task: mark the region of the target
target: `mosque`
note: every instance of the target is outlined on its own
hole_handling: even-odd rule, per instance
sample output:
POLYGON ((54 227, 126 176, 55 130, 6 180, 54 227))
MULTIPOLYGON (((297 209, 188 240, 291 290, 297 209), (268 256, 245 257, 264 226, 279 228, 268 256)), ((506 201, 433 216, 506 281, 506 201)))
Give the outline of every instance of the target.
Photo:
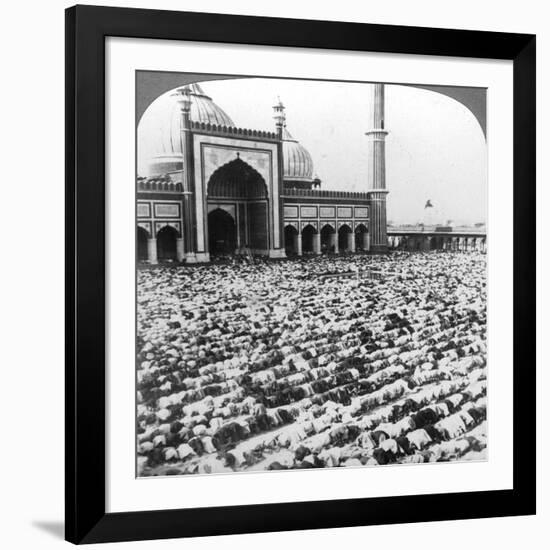
POLYGON ((321 254, 325 252, 359 252, 380 253, 403 245, 416 249, 477 246, 476 236, 412 234, 409 230, 388 235, 386 214, 385 138, 388 133, 384 124, 384 84, 374 84, 369 127, 366 132, 368 144, 364 151, 368 161, 364 192, 331 191, 323 188, 315 173, 311 154, 288 130, 284 105, 279 99, 273 109, 274 131, 261 131, 236 127, 230 116, 207 95, 197 82, 179 88, 168 97, 157 119, 155 154, 149 161, 147 173, 137 177, 137 261, 152 264, 169 261, 191 263, 208 262, 216 256, 238 253, 256 254, 272 258, 321 254))
POLYGON ((165 261, 208 262, 213 256, 245 251, 273 258, 326 252, 359 251, 384 252, 387 248, 384 149, 384 85, 375 83, 372 129, 368 131, 369 179, 364 192, 333 191, 322 189, 321 182, 315 175, 313 161, 309 152, 288 130, 283 102, 279 100, 273 108, 275 123, 274 132, 237 128, 229 115, 206 94, 198 83, 193 83, 178 89, 170 98, 159 117, 155 156, 149 161, 148 174, 137 178, 137 238, 138 260, 154 264, 165 261))

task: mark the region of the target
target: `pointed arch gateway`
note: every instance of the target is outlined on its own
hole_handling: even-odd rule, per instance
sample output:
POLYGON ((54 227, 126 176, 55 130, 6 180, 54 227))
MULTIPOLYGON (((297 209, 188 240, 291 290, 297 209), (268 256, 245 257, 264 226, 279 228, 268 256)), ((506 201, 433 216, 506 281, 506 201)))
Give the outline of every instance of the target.
POLYGON ((225 164, 216 170, 209 179, 207 186, 207 199, 210 212, 208 216, 208 238, 209 250, 211 254, 229 254, 241 247, 249 248, 253 254, 267 254, 269 250, 268 211, 268 195, 266 183, 263 178, 255 169, 245 162, 237 154, 237 158, 225 164), (234 215, 229 214, 230 210, 234 215))

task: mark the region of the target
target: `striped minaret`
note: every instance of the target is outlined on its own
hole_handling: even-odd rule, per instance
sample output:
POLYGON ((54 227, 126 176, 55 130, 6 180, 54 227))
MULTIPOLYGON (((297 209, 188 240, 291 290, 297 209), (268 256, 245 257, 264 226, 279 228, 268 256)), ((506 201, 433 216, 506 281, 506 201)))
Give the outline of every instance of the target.
POLYGON ((386 198, 387 194, 385 176, 385 138, 388 133, 384 126, 384 84, 373 84, 373 98, 372 111, 370 121, 371 129, 365 133, 369 137, 368 150, 368 190, 370 201, 370 249, 372 253, 384 253, 388 251, 386 208, 386 198))

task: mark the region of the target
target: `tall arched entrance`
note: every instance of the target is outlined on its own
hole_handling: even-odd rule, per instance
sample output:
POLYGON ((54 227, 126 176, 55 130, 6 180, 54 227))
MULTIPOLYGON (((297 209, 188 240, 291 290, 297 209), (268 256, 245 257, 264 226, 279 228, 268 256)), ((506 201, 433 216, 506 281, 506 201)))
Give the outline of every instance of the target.
POLYGON ((256 254, 269 254, 269 225, 267 188, 264 179, 256 170, 237 156, 237 158, 222 166, 213 173, 208 183, 207 196, 209 210, 215 208, 208 216, 208 241, 209 247, 215 246, 215 250, 210 248, 211 254, 216 254, 218 248, 215 242, 223 240, 224 253, 232 253, 237 248, 246 247, 256 254), (223 222, 221 211, 231 218, 233 225, 231 229, 227 216, 223 222), (219 237, 224 226, 229 232, 223 239, 219 237), (234 219, 226 210, 235 212, 234 219))
POLYGON ((208 222, 209 234, 208 232, 210 254, 214 256, 219 255, 231 254, 235 251, 236 245, 236 234, 237 234, 235 221, 229 213, 219 208, 217 208, 208 214, 208 222))

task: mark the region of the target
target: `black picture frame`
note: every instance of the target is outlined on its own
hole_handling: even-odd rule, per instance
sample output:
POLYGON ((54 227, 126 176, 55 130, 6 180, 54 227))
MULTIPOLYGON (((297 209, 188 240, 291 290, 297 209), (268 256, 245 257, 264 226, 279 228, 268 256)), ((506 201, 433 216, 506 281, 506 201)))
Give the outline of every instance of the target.
POLYGON ((74 544, 371 525, 535 514, 536 472, 534 445, 536 438, 535 365, 535 137, 536 133, 535 90, 535 35, 287 19, 87 6, 74 6, 66 12, 66 539, 74 544), (513 60, 513 153, 514 207, 513 222, 514 315, 513 324, 515 345, 513 360, 513 489, 507 490, 407 496, 120 513, 105 512, 105 344, 106 317, 105 202, 105 37, 124 37, 195 41, 478 58, 513 60), (520 440, 529 441, 528 458, 520 447, 520 440))

